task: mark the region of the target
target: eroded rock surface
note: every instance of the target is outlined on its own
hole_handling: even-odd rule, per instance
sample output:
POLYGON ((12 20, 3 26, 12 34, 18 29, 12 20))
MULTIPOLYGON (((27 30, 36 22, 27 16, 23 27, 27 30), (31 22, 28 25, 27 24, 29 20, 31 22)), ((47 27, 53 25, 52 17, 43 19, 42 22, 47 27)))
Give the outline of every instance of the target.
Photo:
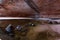
MULTIPOLYGON (((0 16, 9 16, 18 17, 22 17, 25 16, 23 17, 30 16, 34 16, 34 13, 36 13, 34 10, 29 7, 27 3, 23 0, 16 0, 18 1, 14 0, 4 0, 1 2, 0 3, 2 6, 0 6, 0 16)), ((49 14, 49 17, 56 17, 60 17, 60 0, 33 0, 37 6, 38 6, 40 10, 39 10, 41 15, 43 15, 40 17, 48 17, 49 14), (56 15, 57 15, 58 16, 56 16, 56 15)))

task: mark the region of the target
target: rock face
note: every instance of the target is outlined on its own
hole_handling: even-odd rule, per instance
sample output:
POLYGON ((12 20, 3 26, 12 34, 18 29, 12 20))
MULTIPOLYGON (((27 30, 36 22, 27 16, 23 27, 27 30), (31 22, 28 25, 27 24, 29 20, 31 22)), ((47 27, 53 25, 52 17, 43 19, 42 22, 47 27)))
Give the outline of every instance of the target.
MULTIPOLYGON (((0 9, 0 16, 5 16, 9 17, 7 16, 18 17, 27 17, 34 16, 34 15, 36 12, 28 6, 28 4, 23 0, 16 0, 18 1, 14 0, 3 0, 2 3, 0 3, 1 4, 0 9)), ((41 18, 42 17, 49 17, 47 16, 51 17, 60 17, 60 0, 33 0, 38 7, 39 7, 40 11, 41 18), (58 16, 56 16, 56 15, 57 15, 58 16)))
POLYGON ((18 17, 16 16, 21 17, 26 16, 30 16, 34 14, 34 12, 27 4, 24 0, 16 0, 18 1, 14 0, 12 1, 10 0, 6 0, 2 3, 4 4, 0 4, 4 6, 1 6, 0 11, 0 16, 7 16, 18 17), (5 1, 6 1, 6 2, 5 3, 5 1))
POLYGON ((42 18, 43 17, 49 17, 47 16, 52 17, 60 17, 60 0, 47 0, 43 1, 45 0, 41 0, 37 2, 37 6, 38 5, 41 10, 40 10, 42 18), (39 2, 40 2, 40 3, 39 4, 39 2), (39 5, 40 5, 41 6, 39 6, 39 5))

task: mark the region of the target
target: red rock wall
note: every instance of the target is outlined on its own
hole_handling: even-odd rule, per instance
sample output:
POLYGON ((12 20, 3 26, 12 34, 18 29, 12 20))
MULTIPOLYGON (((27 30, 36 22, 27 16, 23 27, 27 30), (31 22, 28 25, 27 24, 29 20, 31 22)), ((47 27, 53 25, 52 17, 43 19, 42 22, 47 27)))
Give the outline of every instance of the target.
POLYGON ((41 16, 42 17, 44 16, 44 17, 60 17, 60 0, 42 0, 37 2, 37 4, 41 10, 40 10, 41 11, 41 15, 43 15, 43 16, 41 16), (46 15, 46 16, 45 15, 46 15))
MULTIPOLYGON (((33 16, 35 12, 35 11, 30 8, 24 0, 16 0, 18 1, 14 0, 10 2, 10 0, 4 0, 2 4, 3 4, 3 8, 1 5, 0 12, 0 16, 5 16, 9 17, 7 16, 18 17, 24 17, 33 16)), ((57 17, 58 16, 59 18, 60 16, 60 0, 33 0, 38 7, 39 7, 40 11, 40 15, 44 15, 40 17, 47 17, 45 16, 46 14, 48 18, 48 14, 50 18, 52 14, 54 16, 52 17, 57 17), (57 15, 57 16, 56 16, 56 15, 57 15)))

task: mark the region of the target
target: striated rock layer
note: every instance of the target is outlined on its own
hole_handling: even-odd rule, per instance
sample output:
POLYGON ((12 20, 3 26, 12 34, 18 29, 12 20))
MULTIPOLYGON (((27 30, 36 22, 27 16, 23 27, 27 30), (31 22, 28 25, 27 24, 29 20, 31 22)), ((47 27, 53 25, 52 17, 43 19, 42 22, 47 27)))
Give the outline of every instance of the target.
MULTIPOLYGON (((27 17, 34 16, 36 12, 30 7, 28 5, 24 0, 16 0, 18 1, 14 0, 2 0, 0 3, 1 7, 0 5, 0 16, 4 17, 2 16, 7 17, 27 17)), ((57 18, 60 17, 60 0, 33 0, 37 6, 38 6, 40 10, 39 9, 41 17, 57 17, 57 18), (57 15, 58 16, 56 16, 56 15, 57 15)))

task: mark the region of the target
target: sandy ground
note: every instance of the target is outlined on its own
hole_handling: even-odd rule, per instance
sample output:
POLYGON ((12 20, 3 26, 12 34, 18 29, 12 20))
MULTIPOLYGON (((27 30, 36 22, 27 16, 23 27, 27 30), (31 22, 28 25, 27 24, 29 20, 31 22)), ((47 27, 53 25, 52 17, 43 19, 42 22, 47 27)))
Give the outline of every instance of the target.
POLYGON ((41 32, 47 30, 49 30, 51 27, 51 30, 59 33, 60 35, 60 24, 53 25, 47 24, 45 25, 39 25, 33 29, 37 32, 41 32))
MULTIPOLYGON (((37 27, 33 28, 34 32, 39 33, 37 32, 42 32, 48 30, 50 30, 58 33, 59 35, 60 33, 60 24, 53 25, 47 24, 45 25, 38 25, 37 27)), ((60 38, 56 38, 55 40, 60 40, 60 38)))

